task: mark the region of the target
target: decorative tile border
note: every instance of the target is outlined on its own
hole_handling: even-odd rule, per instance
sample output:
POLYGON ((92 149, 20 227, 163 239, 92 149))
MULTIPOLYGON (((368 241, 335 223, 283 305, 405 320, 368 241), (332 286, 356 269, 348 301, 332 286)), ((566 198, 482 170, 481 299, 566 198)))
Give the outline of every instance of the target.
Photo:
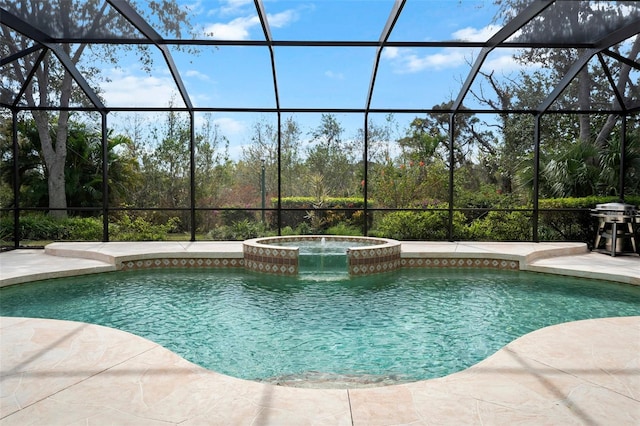
POLYGON ((283 275, 297 275, 298 271, 298 248, 285 247, 263 246, 247 244, 243 244, 244 265, 246 269, 253 271, 283 275))
MULTIPOLYGON (((243 258, 225 258, 199 257, 189 258, 163 257, 122 261, 116 268, 123 271, 159 268, 236 268, 240 267, 257 272, 284 275, 297 275, 299 270, 298 263, 298 247, 270 246, 262 243, 263 239, 270 242, 294 242, 306 239, 317 240, 323 238, 314 236, 305 238, 290 237, 262 239, 259 244, 243 244, 243 258)), ((520 261, 511 259, 463 257, 402 257, 401 243, 388 240, 379 245, 371 246, 354 247, 347 250, 348 274, 353 275, 365 275, 389 272, 402 268, 485 268, 507 270, 521 270, 520 261)), ((352 241, 356 244, 376 240, 371 238, 345 237, 330 238, 335 241, 352 241)))
POLYGON ((399 242, 387 242, 381 246, 367 247, 361 247, 350 249, 347 252, 349 274, 354 275, 365 275, 389 272, 398 269, 401 265, 401 246, 399 242))
POLYGON ((243 253, 245 261, 245 268, 253 271, 286 275, 298 275, 298 259, 299 251, 297 247, 286 247, 269 244, 284 243, 292 243, 308 241, 319 241, 346 242, 353 243, 356 247, 348 249, 346 253, 348 265, 348 273, 354 275, 361 275, 381 273, 391 271, 400 267, 401 244, 397 241, 387 239, 367 237, 335 236, 318 235, 306 236, 269 237, 249 240, 243 242, 243 253), (359 243, 365 246, 357 247, 359 243))
POLYGON ((158 268, 226 268, 243 267, 245 262, 244 259, 238 258, 155 258, 153 259, 143 259, 123 261, 120 265, 118 269, 123 271, 147 269, 158 268))
POLYGON ((448 258, 402 258, 401 263, 401 267, 414 268, 486 268, 508 270, 520 270, 520 262, 517 260, 509 260, 493 258, 448 258))

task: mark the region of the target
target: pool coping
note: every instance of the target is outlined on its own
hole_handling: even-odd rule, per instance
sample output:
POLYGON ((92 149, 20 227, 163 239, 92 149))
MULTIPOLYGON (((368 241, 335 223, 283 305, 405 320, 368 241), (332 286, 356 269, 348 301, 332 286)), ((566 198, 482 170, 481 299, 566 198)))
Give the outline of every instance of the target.
MULTIPOLYGON (((269 425, 296 424, 358 425, 395 424, 567 424, 571 423, 633 425, 640 423, 640 317, 608 318, 567 323, 540 329, 511 342, 492 356, 466 370, 445 377, 413 383, 366 389, 304 389, 269 385, 233 378, 200 368, 152 342, 124 332, 94 325, 52 320, 0 318, 0 425, 93 423, 97 424, 258 424, 269 425)), ((47 250, 19 250, 0 254, 1 280, 15 280, 21 276, 24 282, 52 273, 61 276, 116 270, 116 261, 147 260, 169 255, 182 259, 198 257, 237 259, 242 246, 224 242, 220 243, 57 243, 47 250)), ((522 269, 640 284, 640 258, 589 253, 583 246, 574 244, 446 243, 403 242, 403 258, 462 258, 472 254, 485 259, 499 254, 509 260, 517 258, 522 269)))
MULTIPOLYGON (((192 260, 192 266, 206 267, 209 260, 209 267, 215 267, 214 262, 218 261, 217 267, 240 266, 244 256, 242 242, 110 242, 106 243, 86 242, 62 242, 47 245, 44 250, 16 250, 0 254, 0 265, 2 272, 0 287, 43 279, 121 270, 129 263, 134 268, 134 262, 142 262, 139 267, 154 267, 174 266, 189 267, 188 261, 192 260), (30 263, 20 258, 26 258, 28 253, 39 253, 39 258, 30 263)), ((401 241, 401 261, 403 267, 410 267, 411 262, 422 263, 416 267, 444 267, 445 260, 448 267, 465 267, 464 261, 505 261, 504 268, 608 280, 631 284, 640 285, 640 256, 621 256, 613 257, 599 253, 591 253, 584 243, 502 243, 401 241)))
POLYGON ((232 378, 194 365, 155 343, 125 332, 100 326, 67 321, 0 317, 2 390, 0 397, 0 424, 5 425, 45 424, 133 424, 140 425, 195 424, 282 425, 315 424, 319 425, 452 424, 599 424, 634 425, 640 423, 640 316, 577 321, 544 328, 522 336, 479 363, 465 370, 441 378, 405 384, 363 389, 308 389, 278 386, 232 378))

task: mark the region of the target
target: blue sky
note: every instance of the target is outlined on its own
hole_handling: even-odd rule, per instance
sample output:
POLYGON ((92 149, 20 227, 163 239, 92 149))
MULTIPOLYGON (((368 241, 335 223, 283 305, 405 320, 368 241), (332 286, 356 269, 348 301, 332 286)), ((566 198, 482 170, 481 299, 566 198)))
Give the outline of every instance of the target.
MULTIPOLYGON (((287 108, 364 108, 375 57, 375 48, 321 47, 276 47, 275 54, 281 106, 287 108)), ((262 47, 222 47, 201 47, 198 56, 172 49, 172 55, 194 105, 204 107, 276 107, 268 48, 262 47)), ((382 55, 372 103, 373 108, 427 108, 455 97, 479 50, 456 48, 386 48, 382 55)), ((393 5, 393 0, 264 0, 273 38, 277 40, 378 40, 393 5)), ((409 0, 390 37, 391 41, 448 41, 455 40, 484 41, 497 31, 493 19, 497 10, 492 0, 409 0)), ((110 80, 102 87, 107 106, 166 106, 173 97, 177 106, 182 105, 161 54, 153 48, 154 67, 150 74, 141 70, 133 53, 122 52, 118 65, 104 64, 103 73, 110 80)), ((264 36, 252 0, 177 0, 182 6, 189 9, 196 32, 211 34, 211 38, 233 40, 263 40, 264 36)), ((236 153, 241 145, 249 142, 252 124, 265 116, 260 114, 215 113, 213 118, 222 132, 229 138, 236 153)), ((491 54, 484 66, 506 76, 518 69, 509 51, 501 50, 491 54)), ((362 114, 338 115, 345 128, 345 138, 353 137, 363 121, 362 114)), ((295 114, 305 133, 319 123, 320 114, 295 114)), ((414 115, 398 116, 399 123, 404 126, 414 115)), ((145 2, 137 0, 141 8, 145 2)))

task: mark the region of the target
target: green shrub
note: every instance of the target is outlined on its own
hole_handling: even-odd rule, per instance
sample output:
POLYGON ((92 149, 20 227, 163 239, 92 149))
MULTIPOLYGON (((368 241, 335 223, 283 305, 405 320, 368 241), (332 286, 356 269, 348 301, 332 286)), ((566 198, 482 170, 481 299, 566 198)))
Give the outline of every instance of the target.
MULTIPOLYGON (((617 202, 617 197, 608 197, 588 196, 590 197, 541 199, 538 204, 540 210, 538 231, 540 241, 579 241, 591 244, 594 238, 596 221, 591 215, 591 210, 598 204, 617 202), (558 209, 555 211, 546 211, 546 209, 558 209)), ((624 202, 638 206, 640 205, 640 196, 628 196, 624 202)))
POLYGON ((448 211, 424 211, 420 212, 410 211, 399 211, 386 214, 381 220, 377 227, 377 231, 384 237, 401 240, 443 240, 447 238, 448 222, 448 211))
MULTIPOLYGON (((58 220, 44 214, 27 214, 20 217, 19 226, 19 236, 20 240, 42 241, 55 241, 59 240, 80 241, 102 241, 102 222, 101 218, 92 218, 70 217, 58 220)), ((13 218, 7 216, 0 219, 0 237, 4 240, 9 240, 13 238, 13 218)))
POLYGON ((468 240, 491 241, 514 241, 531 240, 532 236, 531 216, 530 212, 522 212, 514 211, 510 212, 500 211, 489 211, 485 217, 476 220, 467 226, 468 236, 468 240))
POLYGON ((179 224, 179 219, 175 217, 170 218, 165 224, 153 224, 141 217, 137 217, 132 220, 131 217, 125 214, 117 221, 110 226, 111 239, 119 241, 162 241, 167 239, 167 234, 176 228, 179 224))
POLYGON ((86 217, 88 218, 69 218, 63 219, 62 224, 65 229, 69 240, 78 241, 101 241, 103 234, 103 227, 102 218, 86 217))
POLYGON ((43 214, 29 214, 20 217, 19 226, 19 235, 21 240, 32 240, 36 241, 47 240, 57 240, 64 239, 66 233, 61 222, 43 214))
POLYGON ((214 228, 208 233, 208 237, 214 240, 223 240, 240 241, 269 235, 270 233, 267 227, 262 222, 253 220, 253 221, 245 219, 227 226, 225 225, 214 228))
POLYGON ((328 235, 334 235, 355 236, 362 236, 362 229, 357 228, 352 226, 350 226, 344 223, 340 223, 327 229, 325 233, 328 235))
POLYGON ((249 210, 220 210, 220 216, 223 224, 228 226, 232 226, 236 223, 244 221, 254 221, 256 217, 256 212, 249 210))
MULTIPOLYGON (((284 227, 288 226, 295 228, 305 222, 310 223, 312 231, 308 233, 323 233, 329 228, 343 222, 350 226, 362 227, 364 218, 362 211, 364 208, 364 199, 359 197, 328 197, 322 200, 312 197, 287 197, 281 199, 281 206, 283 210, 281 213, 281 225, 284 227)), ((277 207, 277 199, 271 199, 272 207, 277 207)), ((368 205, 372 206, 373 201, 368 199, 368 205)), ((272 220, 276 220, 275 214, 272 220)), ((275 227, 275 222, 271 224, 275 227)))

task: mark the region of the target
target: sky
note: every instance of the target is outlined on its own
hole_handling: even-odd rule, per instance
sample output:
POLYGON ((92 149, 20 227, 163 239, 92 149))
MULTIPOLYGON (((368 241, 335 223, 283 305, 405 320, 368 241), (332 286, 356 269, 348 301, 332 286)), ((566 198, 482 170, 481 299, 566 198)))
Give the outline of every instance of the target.
MULTIPOLYGON (((275 59, 281 107, 286 108, 365 108, 376 52, 374 47, 275 47, 275 59)), ((198 107, 238 107, 275 108, 275 98, 269 51, 266 47, 202 46, 195 55, 171 47, 173 59, 194 105, 198 107)), ((388 48, 382 51, 371 108, 428 108, 455 98, 480 49, 456 48, 388 48)), ((265 0, 264 4, 273 40, 339 40, 378 41, 394 4, 393 0, 265 0)), ((409 0, 389 39, 393 41, 485 41, 498 30, 494 20, 497 10, 492 0, 409 0)), ((157 49, 151 49, 154 60, 151 72, 142 71, 134 52, 120 52, 117 65, 106 63, 100 67, 108 81, 102 85, 102 94, 107 106, 165 107, 171 102, 177 106, 183 105, 162 56, 157 49)), ((195 33, 216 39, 233 40, 265 40, 253 0, 177 0, 191 15, 195 33)), ((232 156, 238 156, 242 145, 249 143, 253 124, 260 120, 275 121, 275 115, 252 113, 215 113, 211 117, 231 143, 232 156)), ((512 57, 513 51, 495 50, 486 60, 484 67, 507 77, 519 68, 512 57)), ((362 114, 336 114, 345 129, 344 138, 354 138, 364 119, 362 114)), ((306 134, 319 124, 321 114, 293 114, 306 134)), ((402 129, 416 114, 396 116, 402 129)), ((382 123, 384 114, 373 114, 371 120, 382 123)), ((115 127, 122 124, 116 114, 112 121, 115 127)), ((135 5, 144 9, 146 1, 136 0, 135 5)), ((205 116, 199 113, 196 118, 200 122, 205 116)), ((158 30, 166 38, 175 37, 158 30)))

